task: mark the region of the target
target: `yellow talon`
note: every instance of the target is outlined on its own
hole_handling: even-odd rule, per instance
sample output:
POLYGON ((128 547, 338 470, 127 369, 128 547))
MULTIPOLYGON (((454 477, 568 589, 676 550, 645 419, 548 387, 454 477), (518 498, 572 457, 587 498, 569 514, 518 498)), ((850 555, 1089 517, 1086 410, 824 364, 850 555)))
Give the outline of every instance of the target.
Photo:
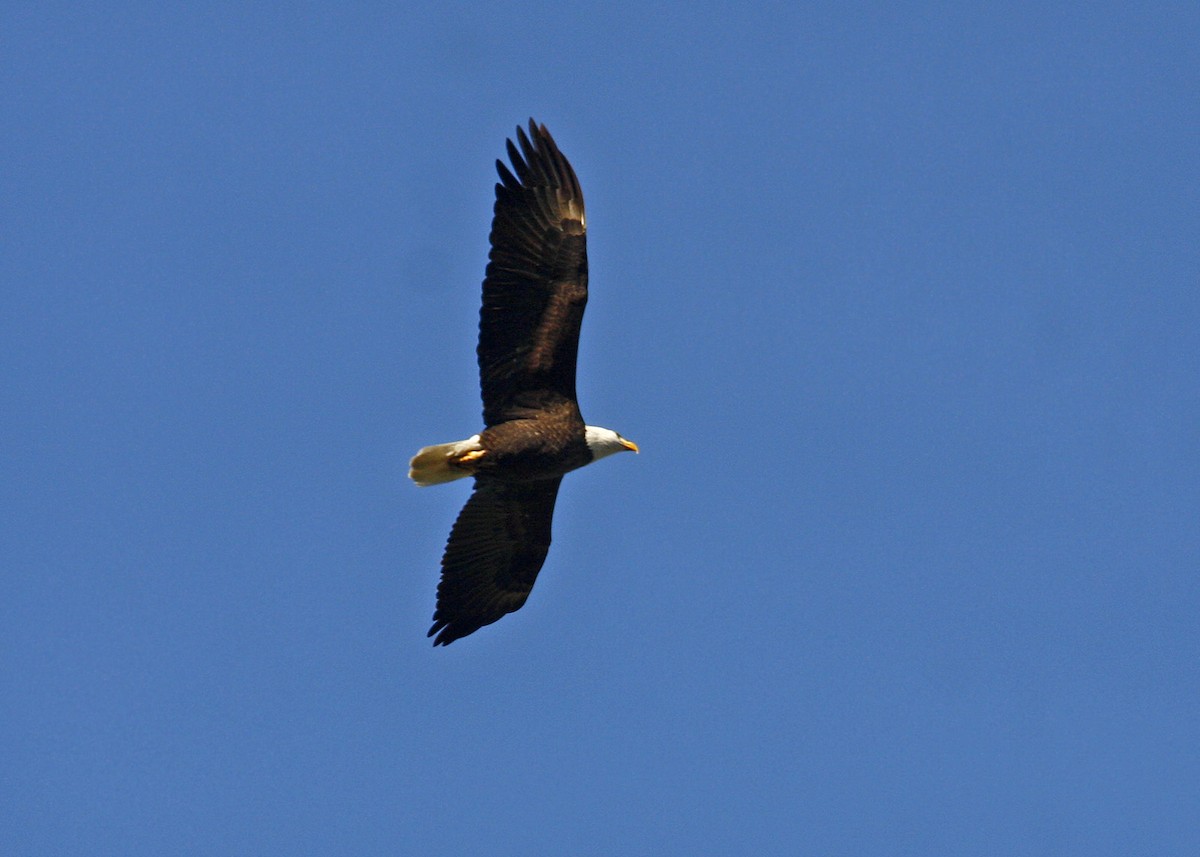
POLYGON ((459 458, 457 464, 462 465, 468 464, 478 460, 484 456, 485 452, 484 450, 474 450, 464 454, 459 458))

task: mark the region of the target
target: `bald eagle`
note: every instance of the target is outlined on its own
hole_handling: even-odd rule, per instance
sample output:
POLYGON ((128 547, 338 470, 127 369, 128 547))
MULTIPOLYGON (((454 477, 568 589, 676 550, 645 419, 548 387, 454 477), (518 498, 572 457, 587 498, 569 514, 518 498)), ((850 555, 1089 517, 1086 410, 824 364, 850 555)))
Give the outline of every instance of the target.
POLYGON ((576 398, 576 362, 581 323, 587 299, 586 217, 579 179, 545 127, 530 119, 528 135, 518 126, 516 135, 520 148, 506 140, 511 170, 499 159, 488 263, 483 284, 478 347, 484 430, 463 441, 424 447, 411 461, 409 476, 420 487, 474 476, 474 490, 454 524, 441 563, 441 575, 431 630, 435 645, 447 645, 523 606, 549 551, 553 509, 563 474, 614 453, 639 448, 612 430, 584 424, 576 398))

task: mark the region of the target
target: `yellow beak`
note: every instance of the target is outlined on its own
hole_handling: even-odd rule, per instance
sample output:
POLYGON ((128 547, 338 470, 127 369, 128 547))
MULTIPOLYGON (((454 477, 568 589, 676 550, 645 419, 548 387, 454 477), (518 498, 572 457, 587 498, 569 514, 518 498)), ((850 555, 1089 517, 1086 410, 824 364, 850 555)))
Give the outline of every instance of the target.
POLYGON ((637 445, 631 441, 630 441, 621 437, 620 441, 625 448, 636 453, 639 453, 639 449, 637 445))

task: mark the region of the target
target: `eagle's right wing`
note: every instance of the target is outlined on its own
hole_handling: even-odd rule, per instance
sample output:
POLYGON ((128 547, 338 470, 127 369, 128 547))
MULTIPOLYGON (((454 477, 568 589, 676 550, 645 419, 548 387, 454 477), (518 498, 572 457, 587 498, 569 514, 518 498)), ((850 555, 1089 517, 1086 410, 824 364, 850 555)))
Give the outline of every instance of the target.
POLYGON ((513 171, 497 160, 497 170, 502 181, 496 185, 489 258, 483 287, 478 349, 484 424, 489 427, 567 401, 576 403, 576 363, 581 322, 587 299, 586 221, 581 188, 576 175, 545 127, 530 120, 528 137, 520 127, 516 128, 520 152, 510 139, 506 144, 513 171))

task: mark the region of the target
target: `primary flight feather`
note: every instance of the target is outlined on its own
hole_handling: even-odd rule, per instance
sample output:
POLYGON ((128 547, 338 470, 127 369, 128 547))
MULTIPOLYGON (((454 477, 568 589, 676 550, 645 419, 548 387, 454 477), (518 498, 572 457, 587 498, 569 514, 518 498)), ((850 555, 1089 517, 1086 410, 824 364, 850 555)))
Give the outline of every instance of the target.
POLYGON ((553 509, 563 474, 605 456, 638 447, 611 430, 585 424, 575 397, 576 362, 581 323, 588 296, 585 210, 579 180, 547 130, 530 119, 528 133, 517 127, 517 144, 506 140, 511 169, 498 159, 489 258, 483 286, 478 353, 484 429, 466 440, 422 448, 412 460, 409 475, 420 486, 474 476, 475 489, 453 526, 443 557, 431 635, 435 645, 446 645, 523 606, 550 547, 553 509))

